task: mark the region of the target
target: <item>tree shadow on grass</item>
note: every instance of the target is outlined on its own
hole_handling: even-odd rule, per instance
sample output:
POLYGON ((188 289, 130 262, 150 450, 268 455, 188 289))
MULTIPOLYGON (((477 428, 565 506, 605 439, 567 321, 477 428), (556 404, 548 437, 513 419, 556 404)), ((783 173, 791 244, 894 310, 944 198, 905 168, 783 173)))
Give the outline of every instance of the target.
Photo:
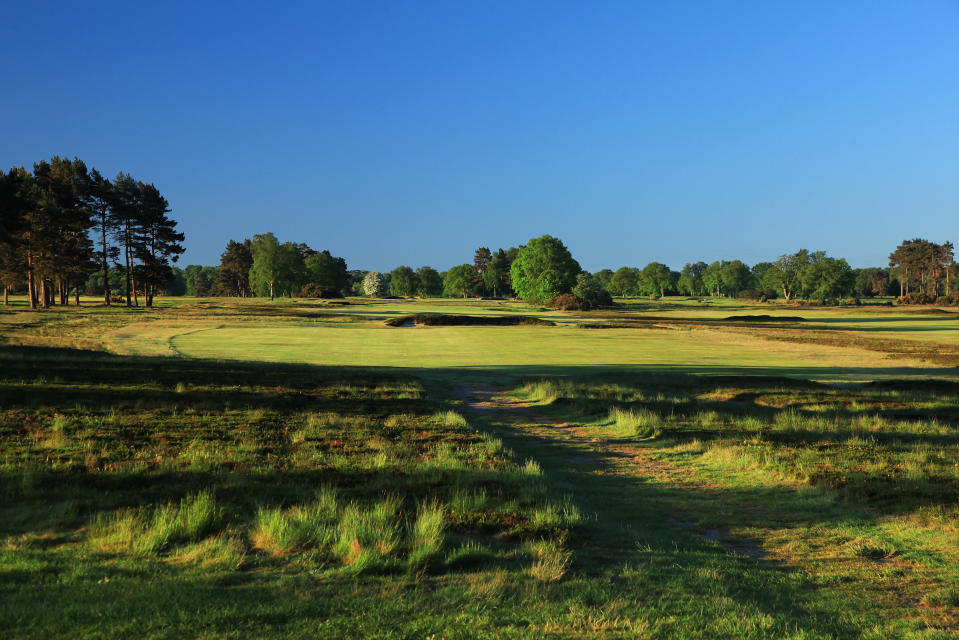
MULTIPOLYGON (((485 428, 501 436, 520 456, 538 459, 545 469, 544 480, 554 496, 567 495, 587 517, 586 526, 571 539, 577 561, 568 581, 542 588, 564 611, 582 598, 582 590, 609 590, 603 597, 629 598, 636 608, 691 620, 706 602, 725 601, 772 618, 772 632, 795 633, 796 628, 834 637, 858 637, 861 631, 819 595, 820 586, 812 579, 796 578, 786 566, 735 553, 699 530, 695 518, 731 509, 761 527, 762 515, 747 510, 756 505, 777 505, 780 512, 793 509, 797 524, 812 522, 824 525, 870 527, 875 515, 840 510, 828 503, 810 504, 786 488, 719 489, 707 487, 677 487, 622 472, 622 460, 579 442, 547 437, 486 423, 485 428)), ((37 406, 17 401, 16 388, 34 393, 39 375, 63 386, 104 385, 187 386, 185 393, 159 392, 151 401, 161 406, 197 392, 208 412, 235 405, 282 410, 348 410, 338 404, 324 405, 325 397, 314 390, 345 384, 365 388, 370 395, 356 412, 376 415, 403 413, 421 417, 437 407, 417 398, 377 397, 377 389, 392 383, 425 379, 435 387, 465 379, 515 379, 540 375, 538 366, 445 370, 390 368, 347 368, 115 356, 75 350, 0 347, 0 378, 9 389, 5 407, 37 406), (301 395, 275 395, 271 402, 252 387, 283 387, 301 395)), ((406 470, 401 473, 352 468, 293 469, 280 466, 266 470, 233 466, 204 471, 96 473, 82 468, 47 469, 28 476, 7 468, 0 476, 28 517, 4 520, 7 535, 42 533, 50 527, 76 526, 121 507, 165 504, 202 488, 212 489, 225 504, 234 505, 238 528, 247 525, 257 505, 294 505, 320 486, 333 484, 358 499, 398 491, 414 500, 459 486, 499 489, 496 473, 461 470, 445 472, 406 470), (42 512, 72 501, 59 516, 44 518, 42 512)), ((335 605, 276 606, 271 578, 257 577, 235 588, 211 583, 185 569, 165 568, 172 577, 160 580, 160 597, 126 598, 121 608, 137 608, 163 620, 182 615, 192 601, 221 607, 241 603, 249 610, 237 613, 243 624, 287 625, 304 616, 334 615, 335 605)), ((654 387, 672 383, 692 390, 711 383, 689 373, 733 376, 716 384, 726 384, 745 368, 734 367, 658 368, 551 367, 547 370, 565 378, 601 373, 654 387)), ((70 411, 77 403, 116 407, 121 412, 135 407, 138 395, 91 390, 94 400, 81 401, 86 390, 67 393, 61 387, 39 397, 40 405, 52 411, 70 411)), ((63 594, 46 586, 41 571, 18 568, 17 580, 31 587, 35 602, 56 609, 63 594)), ((435 606, 410 593, 397 596, 383 607, 396 613, 396 602, 423 607, 420 616, 436 613, 435 606)), ((807 369, 744 369, 754 375, 801 376, 807 369)), ((540 614, 515 603, 511 618, 536 619, 540 614)), ((324 585, 309 581, 308 588, 332 596, 336 580, 324 585)), ((358 587, 368 598, 378 591, 372 578, 358 587)), ((91 599, 118 613, 103 595, 91 594, 91 599)), ((346 615, 359 615, 363 607, 345 602, 346 615)), ((848 606, 870 609, 865 602, 848 606)), ((452 594, 442 605, 457 601, 452 594)))

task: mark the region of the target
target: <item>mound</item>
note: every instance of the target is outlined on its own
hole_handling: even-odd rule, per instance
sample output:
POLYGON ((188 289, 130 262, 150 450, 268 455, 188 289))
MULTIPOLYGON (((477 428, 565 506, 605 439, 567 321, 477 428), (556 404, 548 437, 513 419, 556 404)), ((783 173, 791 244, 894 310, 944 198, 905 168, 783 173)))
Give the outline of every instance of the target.
POLYGON ((744 315, 740 316, 730 316, 725 318, 726 321, 755 322, 806 322, 805 318, 797 316, 781 316, 759 315, 744 315))
POLYGON ((530 316, 476 316, 441 314, 414 314, 396 317, 386 321, 387 326, 398 327, 407 327, 419 325, 426 326, 504 326, 527 325, 555 326, 553 322, 530 316))

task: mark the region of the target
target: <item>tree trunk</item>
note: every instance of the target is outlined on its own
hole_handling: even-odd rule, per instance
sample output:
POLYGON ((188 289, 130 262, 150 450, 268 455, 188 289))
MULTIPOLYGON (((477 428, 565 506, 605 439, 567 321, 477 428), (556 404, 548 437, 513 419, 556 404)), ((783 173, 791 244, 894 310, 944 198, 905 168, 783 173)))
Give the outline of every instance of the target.
POLYGON ((3 301, 4 306, 8 306, 9 302, 8 297, 8 288, 5 284, 4 289, 4 303, 3 301))
POLYGON ((105 213, 101 213, 101 237, 102 259, 102 264, 104 281, 103 285, 104 289, 104 302, 108 307, 111 303, 111 292, 109 282, 108 252, 106 238, 106 230, 105 213))
POLYGON ((80 287, 78 284, 77 286, 74 290, 75 294, 75 303, 78 308, 80 305, 80 287))
POLYGON ((274 299, 274 286, 272 280, 270 283, 270 298, 272 302, 274 299))
POLYGON ((32 254, 28 249, 27 256, 27 279, 28 289, 29 309, 36 309, 37 305, 37 299, 32 258, 32 254))

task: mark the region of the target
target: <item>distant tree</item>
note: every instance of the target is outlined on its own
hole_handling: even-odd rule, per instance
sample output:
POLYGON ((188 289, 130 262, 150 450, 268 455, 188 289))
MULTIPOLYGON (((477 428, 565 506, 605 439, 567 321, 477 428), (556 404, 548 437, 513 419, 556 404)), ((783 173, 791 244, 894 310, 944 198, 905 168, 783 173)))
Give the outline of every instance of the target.
POLYGON ((639 269, 625 266, 617 270, 612 276, 610 282, 610 293, 616 296, 625 297, 639 295, 640 291, 639 281, 640 275, 639 269))
POLYGON ((639 289, 645 295, 661 297, 671 285, 671 277, 670 270, 666 265, 656 262, 651 262, 639 272, 639 289))
POLYGON ((484 283, 486 292, 491 293, 495 297, 508 296, 512 294, 510 274, 510 270, 513 258, 509 254, 500 247, 491 257, 484 275, 484 283))
POLYGON ((446 274, 444 281, 444 295, 452 297, 465 297, 476 294, 476 282, 474 277, 475 273, 472 265, 466 264, 462 264, 451 268, 446 274))
POLYGON ((319 252, 314 251, 304 259, 304 264, 306 271, 306 280, 331 290, 337 291, 346 296, 350 293, 350 278, 345 259, 333 256, 327 249, 319 252))
POLYGON ((512 286, 518 297, 537 302, 542 302, 561 294, 570 292, 576 281, 576 277, 582 270, 565 245, 558 239, 549 235, 545 235, 531 240, 518 254, 511 266, 511 276, 512 286))
POLYGON ((193 295, 200 297, 205 297, 209 295, 212 284, 209 279, 209 278, 205 272, 201 270, 197 273, 193 282, 193 295))
POLYGON ((723 289, 727 294, 733 296, 740 292, 752 286, 750 269, 740 260, 733 260, 722 264, 720 271, 720 276, 722 281, 723 289))
POLYGON ((800 276, 802 269, 809 264, 810 256, 808 250, 802 249, 794 254, 785 254, 779 257, 763 275, 762 286, 781 291, 785 300, 789 301, 796 295, 801 293, 802 287, 800 276))
POLYGON ((723 292, 723 286, 722 271, 725 261, 714 261, 705 268, 702 275, 703 284, 710 296, 719 297, 723 292))
POLYGON ((933 297, 941 294, 940 284, 944 283, 946 293, 950 290, 950 277, 954 264, 954 248, 952 243, 937 244, 924 239, 918 238, 904 241, 889 256, 889 266, 898 270, 900 285, 900 297, 907 295, 914 285, 919 294, 933 297))
POLYGON ((111 207, 115 196, 112 182, 93 169, 90 174, 85 195, 85 203, 93 218, 99 243, 99 258, 102 277, 104 305, 111 305, 111 290, 109 274, 109 263, 118 261, 119 255, 119 249, 110 242, 118 231, 118 222, 111 207))
POLYGON ((889 285, 890 281, 889 275, 887 271, 883 269, 872 269, 867 271, 869 272, 869 283, 870 287, 869 291, 874 295, 879 296, 884 295, 889 285))
POLYGON ((572 294, 581 300, 586 308, 590 309, 612 305, 612 299, 609 293, 601 285, 598 279, 585 272, 583 272, 577 275, 577 281, 572 290, 572 294))
POLYGON ((409 297, 415 295, 419 286, 416 273, 410 266, 400 266, 393 270, 390 275, 390 290, 392 295, 396 296, 409 297))
POLYGON ((176 222, 166 214, 171 212, 168 202, 154 185, 140 182, 138 188, 140 195, 140 210, 138 218, 138 227, 134 246, 135 256, 140 262, 138 270, 140 280, 143 285, 146 306, 151 307, 158 289, 172 279, 171 262, 176 262, 185 249, 181 244, 185 239, 184 234, 176 231, 176 222))
POLYGON ((213 284, 211 294, 216 296, 231 297, 246 297, 254 294, 250 282, 250 275, 253 265, 252 242, 247 239, 241 243, 230 239, 220 259, 220 267, 213 284))
POLYGON ((698 296, 706 294, 706 289, 703 280, 703 274, 708 265, 703 262, 698 262, 694 263, 686 263, 683 268, 677 281, 677 288, 680 293, 691 296, 698 296))
POLYGON ((249 275, 249 279, 253 289, 257 295, 262 297, 268 295, 272 301, 275 297, 277 280, 281 277, 280 271, 281 269, 280 244, 274 233, 269 233, 254 235, 252 240, 251 251, 253 262, 249 275))
POLYGON ((443 280, 438 272, 434 269, 428 266, 422 266, 417 270, 416 274, 418 286, 417 294, 423 297, 437 297, 442 295, 443 291, 443 280))
POLYGON ((376 271, 370 271, 365 276, 363 280, 363 290, 365 295, 371 297, 382 297, 386 295, 388 290, 386 280, 380 272, 376 271))
POLYGON ((809 263, 801 270, 800 277, 804 295, 808 298, 823 300, 832 300, 849 295, 852 291, 854 284, 854 275, 846 260, 830 258, 822 251, 811 254, 809 263))
POLYGON ((474 274, 474 279, 478 288, 485 295, 487 291, 486 282, 490 264, 493 255, 488 247, 480 247, 475 251, 473 264, 474 274))
POLYGON ((611 281, 614 274, 613 271, 607 268, 608 269, 603 269, 591 275, 597 283, 607 292, 611 293, 611 281))
MULTIPOLYGON (((773 267, 773 262, 759 262, 750 269, 751 277, 751 286, 761 289, 764 288, 764 280, 766 272, 773 267)), ((766 290, 774 288, 770 287, 766 290)))
POLYGON ((116 236, 121 246, 122 254, 122 265, 125 271, 125 297, 127 306, 138 305, 136 284, 134 275, 136 238, 139 224, 140 202, 140 193, 138 183, 130 175, 120 172, 113 182, 113 195, 111 207, 116 224, 116 236))

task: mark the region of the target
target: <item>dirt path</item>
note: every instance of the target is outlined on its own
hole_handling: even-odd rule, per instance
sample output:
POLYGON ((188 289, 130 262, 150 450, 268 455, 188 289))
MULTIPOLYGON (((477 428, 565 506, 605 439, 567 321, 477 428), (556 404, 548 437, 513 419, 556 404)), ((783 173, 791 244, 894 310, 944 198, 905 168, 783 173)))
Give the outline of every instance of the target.
MULTIPOLYGON (((597 438, 586 429, 574 424, 558 422, 543 415, 526 403, 507 400, 495 386, 483 383, 464 383, 454 388, 454 396, 463 402, 468 411, 485 417, 496 434, 520 440, 532 440, 542 444, 549 443, 554 450, 552 455, 537 456, 544 469, 561 465, 578 473, 586 473, 598 479, 615 496, 616 490, 626 487, 628 481, 667 487, 679 493, 686 492, 701 497, 703 493, 716 493, 716 486, 703 480, 690 468, 675 465, 654 456, 644 447, 597 438)), ((727 529, 700 525, 697 512, 675 509, 662 512, 660 524, 684 529, 703 539, 716 543, 726 552, 754 560, 770 559, 771 555, 759 540, 735 535, 727 529)), ((607 510, 612 514, 627 514, 632 508, 629 492, 620 492, 620 498, 607 510)), ((740 510, 747 521, 760 511, 755 507, 726 504, 717 506, 727 510, 740 510)))

